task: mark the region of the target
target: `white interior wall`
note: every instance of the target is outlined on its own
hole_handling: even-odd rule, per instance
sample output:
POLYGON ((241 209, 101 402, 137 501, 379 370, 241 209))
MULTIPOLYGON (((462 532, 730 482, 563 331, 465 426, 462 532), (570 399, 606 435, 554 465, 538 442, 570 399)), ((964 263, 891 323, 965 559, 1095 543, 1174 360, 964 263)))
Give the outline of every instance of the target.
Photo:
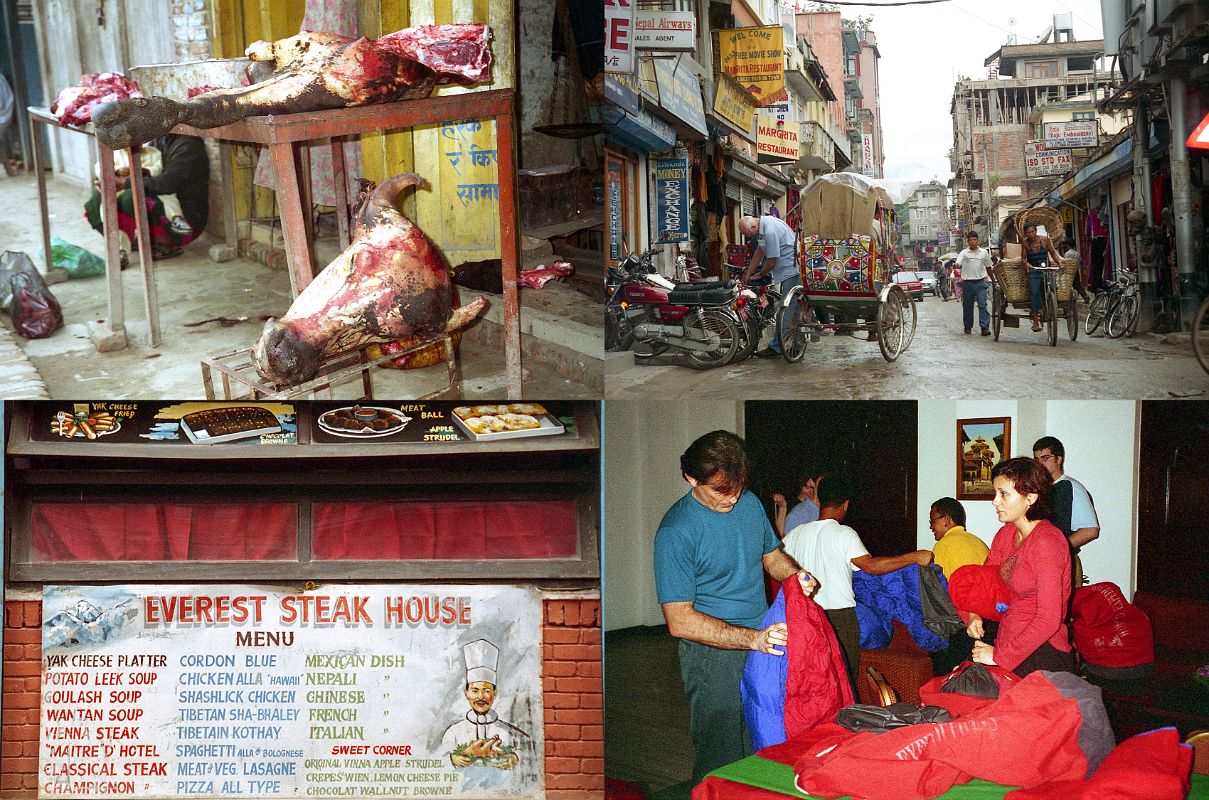
MULTIPOLYGON (((1094 501, 1101 526, 1100 537, 1081 551, 1084 573, 1091 582, 1112 581, 1131 597, 1136 584, 1137 444, 1137 403, 1130 401, 919 401, 918 547, 931 549, 935 541, 926 525, 930 503, 943 496, 956 496, 956 419, 1008 416, 1012 419, 1010 454, 1031 456, 1033 443, 1043 435, 1056 436, 1066 448, 1066 471, 1086 486, 1094 501)), ((989 545, 1000 526, 990 501, 964 501, 968 529, 989 545)))
POLYGON ((604 628, 608 630, 644 625, 665 624, 656 596, 653 569, 653 542, 658 525, 665 511, 689 489, 680 474, 679 457, 693 440, 710 431, 724 429, 743 435, 742 403, 704 402, 651 403, 610 400, 605 406, 605 579, 604 628))

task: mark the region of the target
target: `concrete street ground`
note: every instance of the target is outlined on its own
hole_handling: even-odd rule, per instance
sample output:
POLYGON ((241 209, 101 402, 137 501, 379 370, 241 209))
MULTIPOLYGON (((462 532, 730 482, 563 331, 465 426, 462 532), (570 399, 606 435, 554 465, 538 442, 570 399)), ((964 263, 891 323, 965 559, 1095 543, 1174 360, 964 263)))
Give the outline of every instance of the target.
MULTIPOLYGON (((42 396, 31 377, 30 362, 52 398, 203 398, 199 357, 251 347, 260 334, 265 316, 282 316, 291 304, 288 273, 244 257, 217 264, 208 257, 209 246, 221 242, 208 236, 186 248, 183 256, 155 263, 163 344, 150 348, 137 260, 123 275, 128 347, 101 354, 88 337, 87 322, 108 316, 105 276, 56 283, 50 288, 63 307, 66 325, 44 340, 26 340, 14 334, 8 313, 0 314, 0 397, 22 398, 42 396), (218 322, 190 325, 219 317, 240 321, 224 327, 218 322), (20 348, 29 362, 9 364, 20 348)), ((535 337, 543 337, 538 349, 551 359, 524 358, 523 394, 527 398, 592 398, 600 396, 600 317, 597 303, 566 286, 554 283, 539 291, 522 290, 522 330, 528 348, 535 337)), ((30 174, 0 178, 0 195, 8 212, 0 216, 0 250, 25 251, 39 267, 43 266, 36 183, 30 174)), ((507 393, 502 350, 497 336, 467 335, 460 346, 464 398, 500 399, 507 393)), ((83 218, 82 207, 89 191, 61 180, 49 180, 51 234, 103 256, 104 240, 83 218)), ((374 390, 377 397, 411 398, 439 390, 444 384, 444 365, 423 370, 374 369, 374 390)), ((491 296, 487 319, 502 325, 502 298, 491 296)), ((335 242, 319 242, 320 264, 325 264, 337 252, 335 242)), ((360 380, 336 390, 341 399, 359 396, 360 380)), ((475 294, 462 289, 463 303, 475 294)), ((479 322, 484 331, 498 329, 479 322)))
MULTIPOLYGON (((893 363, 885 362, 876 343, 845 335, 825 336, 809 346, 801 364, 790 364, 780 359, 753 358, 713 370, 697 371, 662 357, 630 367, 631 353, 606 353, 606 398, 779 399, 957 399, 1016 398, 1075 399, 1209 397, 1209 377, 1193 358, 1189 336, 1141 334, 1116 340, 1106 339, 1101 330, 1087 338, 1081 326, 1077 341, 1070 342, 1062 319, 1056 348, 1042 343, 1043 333, 1033 333, 1026 318, 1019 328, 1004 328, 999 341, 978 335, 977 323, 971 336, 962 334, 961 303, 928 296, 916 305, 919 323, 911 346, 893 363)), ((1087 307, 1080 302, 1081 323, 1087 307)))

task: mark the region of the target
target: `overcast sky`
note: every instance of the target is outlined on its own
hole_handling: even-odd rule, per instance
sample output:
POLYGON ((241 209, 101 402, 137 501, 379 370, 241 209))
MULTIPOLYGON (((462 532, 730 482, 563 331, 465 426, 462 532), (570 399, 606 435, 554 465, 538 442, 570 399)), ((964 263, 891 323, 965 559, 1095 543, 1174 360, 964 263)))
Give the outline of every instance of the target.
POLYGON ((949 110, 954 85, 959 74, 978 80, 988 77, 983 61, 1004 43, 1013 27, 1019 44, 1033 43, 1051 26, 1054 13, 1072 12, 1076 40, 1101 39, 1100 3, 1096 0, 993 0, 954 0, 930 5, 882 8, 846 6, 840 9, 846 19, 871 13, 881 59, 879 65, 886 178, 912 181, 945 180, 951 175, 947 154, 952 144, 952 125, 949 110))

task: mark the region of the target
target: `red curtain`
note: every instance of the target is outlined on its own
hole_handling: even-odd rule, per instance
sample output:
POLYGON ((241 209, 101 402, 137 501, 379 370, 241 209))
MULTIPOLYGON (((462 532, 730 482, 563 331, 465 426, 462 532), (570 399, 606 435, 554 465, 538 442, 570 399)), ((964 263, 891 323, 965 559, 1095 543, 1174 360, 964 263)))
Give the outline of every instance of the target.
POLYGON ((548 501, 318 503, 313 506, 313 555, 314 559, 356 560, 411 559, 519 559, 573 557, 578 556, 578 527, 574 500, 548 501))
POLYGON ((32 515, 33 560, 42 562, 93 561, 275 560, 296 559, 297 516, 294 504, 141 504, 127 505, 99 504, 34 503, 32 515))

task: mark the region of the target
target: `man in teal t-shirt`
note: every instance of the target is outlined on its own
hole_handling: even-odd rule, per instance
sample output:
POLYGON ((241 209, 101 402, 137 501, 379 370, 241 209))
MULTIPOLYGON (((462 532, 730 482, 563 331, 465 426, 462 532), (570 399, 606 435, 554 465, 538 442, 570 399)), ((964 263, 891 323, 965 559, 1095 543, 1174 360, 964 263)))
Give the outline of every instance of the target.
MULTIPOLYGON (((700 782, 708 772, 751 754, 750 741, 743 719, 740 683, 748 651, 781 655, 788 636, 784 622, 759 629, 768 607, 764 598, 763 570, 779 582, 798 572, 798 566, 784 553, 760 502, 745 487, 749 467, 742 439, 727 431, 715 431, 697 439, 681 457, 682 474, 692 489, 666 512, 655 537, 654 564, 658 598, 672 636, 678 638, 681 673, 689 703, 694 753, 693 782, 700 782)), ((803 587, 809 594, 818 584, 800 572, 803 587)))

